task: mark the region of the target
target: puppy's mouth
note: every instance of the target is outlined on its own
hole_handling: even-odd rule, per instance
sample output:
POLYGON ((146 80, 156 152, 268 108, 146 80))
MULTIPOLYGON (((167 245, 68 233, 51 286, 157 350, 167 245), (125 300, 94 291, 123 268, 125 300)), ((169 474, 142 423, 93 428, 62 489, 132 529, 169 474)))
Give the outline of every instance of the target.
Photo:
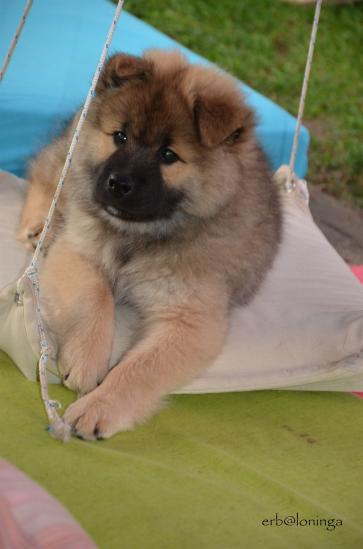
POLYGON ((181 191, 170 191, 157 200, 153 196, 149 197, 142 197, 144 200, 136 200, 138 199, 119 201, 114 200, 110 201, 106 193, 101 192, 96 189, 94 199, 100 210, 103 214, 124 222, 141 223, 171 219, 179 208, 184 195, 181 191))
POLYGON ((117 208, 116 206, 110 205, 102 205, 102 209, 108 214, 113 217, 119 219, 123 221, 134 222, 144 222, 157 220, 159 217, 158 213, 156 212, 152 214, 143 214, 131 212, 124 209, 117 208))

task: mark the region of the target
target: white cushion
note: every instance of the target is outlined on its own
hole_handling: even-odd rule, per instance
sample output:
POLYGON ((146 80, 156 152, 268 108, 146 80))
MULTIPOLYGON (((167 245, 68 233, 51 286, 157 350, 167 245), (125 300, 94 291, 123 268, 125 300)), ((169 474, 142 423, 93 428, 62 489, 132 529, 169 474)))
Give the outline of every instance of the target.
MULTIPOLYGON (((305 200, 306 190, 303 182, 298 181, 296 191, 289 193, 283 192, 284 212, 284 227, 282 244, 273 266, 257 295, 249 305, 234 310, 225 348, 214 364, 179 393, 197 393, 279 388, 314 390, 363 391, 363 288, 314 223, 305 200)), ((12 284, 3 291, 0 297, 0 347, 13 357, 24 374, 31 379, 35 379, 37 340, 31 295, 25 283, 25 312, 20 314, 13 306, 16 285, 12 284), (26 331, 18 325, 25 320, 26 331), (24 342, 24 332, 29 340, 24 342), (13 342, 19 333, 18 342, 13 342)), ((25 261, 26 253, 15 240, 15 228, 24 190, 24 182, 9 174, 1 173, 0 181, 0 288, 17 278, 25 261)), ((121 307, 118 311, 118 336, 115 342, 112 360, 114 364, 127 344, 132 328, 132 313, 121 307)), ((59 382, 54 361, 49 366, 49 382, 59 382)), ((281 184, 286 176, 286 168, 282 167, 276 175, 281 184)))

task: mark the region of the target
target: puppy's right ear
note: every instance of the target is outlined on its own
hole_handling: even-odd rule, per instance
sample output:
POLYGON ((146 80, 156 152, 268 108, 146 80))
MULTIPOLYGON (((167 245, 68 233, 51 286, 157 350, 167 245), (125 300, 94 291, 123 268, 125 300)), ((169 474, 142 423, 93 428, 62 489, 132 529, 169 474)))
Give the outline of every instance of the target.
POLYGON ((103 69, 96 88, 96 92, 99 94, 112 88, 117 88, 123 85, 124 83, 133 79, 145 80, 150 72, 151 70, 151 63, 144 58, 125 54, 115 54, 108 60, 103 69))

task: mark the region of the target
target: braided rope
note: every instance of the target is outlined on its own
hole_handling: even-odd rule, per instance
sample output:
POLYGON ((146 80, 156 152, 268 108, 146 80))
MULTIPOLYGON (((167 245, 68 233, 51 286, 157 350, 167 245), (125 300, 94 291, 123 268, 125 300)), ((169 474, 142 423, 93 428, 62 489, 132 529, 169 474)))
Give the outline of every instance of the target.
POLYGON ((44 328, 41 314, 40 303, 40 291, 38 278, 36 269, 28 268, 26 274, 30 281, 34 299, 36 319, 38 329, 40 344, 40 350, 41 352, 38 366, 41 395, 50 424, 49 429, 56 438, 66 441, 70 438, 70 429, 55 410, 61 406, 57 401, 49 399, 47 378, 46 373, 46 365, 51 351, 44 328))
POLYGON ((30 281, 35 304, 36 318, 40 343, 40 359, 38 365, 41 390, 41 395, 50 424, 50 430, 54 437, 66 441, 70 435, 70 429, 56 411, 57 406, 57 402, 49 399, 47 375, 46 374, 46 367, 50 352, 50 346, 48 342, 40 307, 40 296, 38 270, 39 256, 57 204, 59 196, 63 188, 65 179, 70 168, 74 152, 79 140, 79 136, 89 109, 90 104, 95 94, 95 91, 100 74, 104 65, 116 26, 124 4, 124 0, 119 0, 102 51, 96 70, 77 124, 60 178, 41 234, 36 248, 30 263, 23 276, 27 277, 30 281))
POLYGON ((285 184, 285 191, 290 192, 295 189, 295 184, 293 182, 293 178, 294 170, 299 138, 302 123, 309 78, 311 69, 314 50, 321 8, 322 0, 317 0, 311 34, 308 53, 300 98, 299 107, 293 142, 289 165, 289 174, 285 184))
POLYGON ((11 43, 9 50, 6 56, 2 67, 0 71, 0 83, 4 76, 14 51, 20 35, 32 5, 33 0, 28 0, 19 24, 11 43))

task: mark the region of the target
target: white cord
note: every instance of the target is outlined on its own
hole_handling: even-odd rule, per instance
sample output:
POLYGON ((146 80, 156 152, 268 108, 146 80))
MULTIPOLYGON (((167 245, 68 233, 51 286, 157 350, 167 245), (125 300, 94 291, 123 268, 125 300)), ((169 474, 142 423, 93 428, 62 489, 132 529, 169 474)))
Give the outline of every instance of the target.
POLYGON ((2 67, 0 71, 0 83, 4 76, 10 61, 18 40, 33 2, 33 0, 28 0, 25 8, 20 22, 13 38, 8 52, 6 56, 2 67))
POLYGON ((322 0, 317 0, 311 34, 306 64, 301 93, 298 113, 293 142, 289 165, 289 174, 285 184, 285 190, 290 193, 295 187, 293 180, 296 156, 298 147, 299 138, 304 110, 307 90, 315 44, 316 36, 318 28, 322 0))

